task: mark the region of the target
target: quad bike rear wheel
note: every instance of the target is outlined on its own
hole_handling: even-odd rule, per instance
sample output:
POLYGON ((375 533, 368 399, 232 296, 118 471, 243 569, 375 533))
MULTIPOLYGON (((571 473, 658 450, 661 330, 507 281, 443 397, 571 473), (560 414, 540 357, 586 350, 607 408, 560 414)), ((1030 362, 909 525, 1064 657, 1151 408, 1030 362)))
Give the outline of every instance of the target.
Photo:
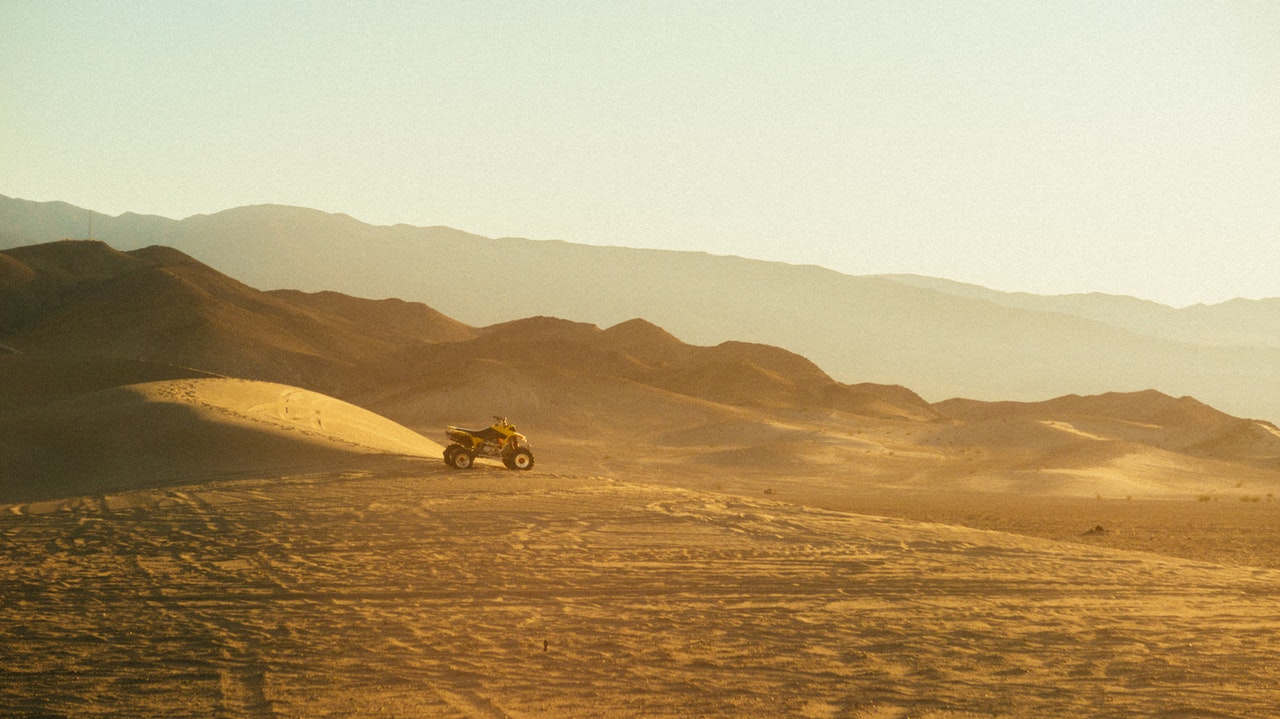
POLYGON ((443 458, 446 465, 453 466, 453 454, 460 451, 465 451, 464 447, 459 444, 455 443, 450 445, 443 451, 443 458))
POLYGON ((467 469, 472 467, 474 463, 474 456, 469 452, 464 449, 461 448, 449 454, 449 463, 451 467, 458 469, 467 469))

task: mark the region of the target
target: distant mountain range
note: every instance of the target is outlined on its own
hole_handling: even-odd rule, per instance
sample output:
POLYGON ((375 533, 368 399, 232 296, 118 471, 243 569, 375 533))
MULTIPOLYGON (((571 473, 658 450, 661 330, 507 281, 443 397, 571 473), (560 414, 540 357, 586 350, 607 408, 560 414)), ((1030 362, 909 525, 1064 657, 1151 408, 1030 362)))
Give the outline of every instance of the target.
POLYGON ((89 234, 123 251, 161 245, 172 247, 253 287, 341 293, 420 302, 471 327, 542 315, 609 327, 640 317, 695 345, 715 345, 728 340, 774 345, 808 358, 841 383, 907 386, 932 402, 949 398, 1035 401, 1063 395, 1154 389, 1173 396, 1191 395, 1233 415, 1280 419, 1280 394, 1271 390, 1280 374, 1280 299, 1243 300, 1177 309, 1138 299, 1097 294, 1052 296, 1005 293, 938 279, 909 276, 848 276, 825 269, 687 252, 630 249, 511 238, 486 238, 443 227, 371 226, 346 216, 293 207, 253 206, 179 220, 130 214, 110 217, 62 203, 37 203, 0 196, 0 247, 14 247, 89 234))
MULTIPOLYGON (((113 372, 122 371, 136 383, 140 366, 153 366, 158 378, 215 375, 283 383, 350 398, 463 386, 478 377, 534 371, 560 373, 577 382, 587 379, 626 383, 712 402, 763 408, 820 408, 876 416, 930 419, 938 416, 921 397, 900 387, 838 383, 811 362, 783 348, 729 341, 712 347, 689 345, 644 320, 632 320, 604 330, 589 324, 536 316, 475 329, 421 304, 392 300, 367 300, 333 292, 259 291, 227 276, 170 247, 154 246, 122 253, 99 241, 61 241, 0 251, 0 360, 30 373, 36 365, 95 366, 104 379, 97 389, 114 386, 113 372)), ((84 391, 82 373, 66 371, 64 380, 84 391)))

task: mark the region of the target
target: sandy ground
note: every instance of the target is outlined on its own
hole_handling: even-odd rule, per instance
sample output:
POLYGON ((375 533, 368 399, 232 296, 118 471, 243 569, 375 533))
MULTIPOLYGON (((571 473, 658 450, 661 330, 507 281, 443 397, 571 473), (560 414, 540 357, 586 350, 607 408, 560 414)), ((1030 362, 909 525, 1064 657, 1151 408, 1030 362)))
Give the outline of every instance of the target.
POLYGON ((484 468, 456 473, 435 462, 371 458, 338 472, 252 479, 0 507, 0 568, 5 600, 0 607, 0 704, 13 716, 250 717, 614 717, 765 716, 830 717, 1260 717, 1280 712, 1280 572, 943 525, 867 516, 776 501, 657 485, 640 476, 610 478, 484 468))
MULTIPOLYGON (((972 461, 973 450, 928 453, 882 432, 851 440, 883 442, 872 454, 860 449, 781 445, 734 448, 734 462, 707 462, 722 450, 712 445, 673 447, 626 443, 596 444, 555 438, 535 444, 542 466, 586 474, 625 477, 678 488, 703 490, 833 510, 999 531, 1096 547, 1135 550, 1226 565, 1280 569, 1280 473, 1234 464, 1165 455, 1140 448, 1115 466, 1084 465, 1068 470, 1038 467, 1043 458, 998 457, 972 461), (1035 468, 1015 471, 1020 461, 1035 468)), ((758 438, 740 430, 732 439, 752 441, 758 438)))

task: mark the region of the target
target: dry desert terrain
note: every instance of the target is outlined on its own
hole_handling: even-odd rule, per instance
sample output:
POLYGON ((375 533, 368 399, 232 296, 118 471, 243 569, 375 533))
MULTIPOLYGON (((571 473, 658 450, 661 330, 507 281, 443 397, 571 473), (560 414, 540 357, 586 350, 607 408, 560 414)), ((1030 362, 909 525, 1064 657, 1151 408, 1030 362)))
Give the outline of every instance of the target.
POLYGON ((6 506, 0 519, 5 592, 0 690, 9 715, 176 717, 601 717, 776 716, 825 717, 1253 717, 1273 715, 1280 705, 1280 572, 931 523, 879 517, 649 483, 643 477, 606 478, 483 467, 461 474, 436 461, 368 458, 328 472, 234 480, 6 506))
MULTIPOLYGON (((777 476, 763 489, 742 472, 681 473, 674 460, 605 477, 556 467, 554 443, 533 472, 513 472, 489 463, 465 472, 446 468, 425 438, 416 440, 346 404, 277 385, 229 380, 182 380, 132 390, 152 404, 190 403, 207 411, 182 428, 190 441, 256 421, 262 434, 253 462, 290 459, 290 443, 332 446, 338 436, 357 446, 303 472, 260 475, 241 465, 196 483, 15 503, 0 507, 4 591, 1 697, 12 716, 253 717, 658 717, 719 716, 877 717, 1251 717, 1272 715, 1280 705, 1280 571, 1224 556, 1215 561, 1103 545, 1114 533, 1043 539, 1022 531, 1037 513, 1053 528, 1068 505, 990 493, 945 501, 917 491, 838 493, 835 478, 777 476), (1004 531, 888 516, 943 511, 1010 523, 1004 531), (854 511, 863 501, 881 516, 854 511)), ((1071 499, 1098 507, 1119 526, 1156 502, 1193 514, 1210 506, 1247 524, 1254 511, 1274 520, 1276 505, 1266 502, 1071 499)))
POLYGON ((926 401, 905 387, 838 383, 806 359, 775 348, 738 342, 692 347, 641 319, 606 328, 541 317, 473 329, 411 302, 254 290, 164 247, 120 254, 100 243, 58 243, 0 255, 0 716, 27 717, 848 717, 858 719, 1028 717, 1280 717, 1280 430, 1269 422, 1232 416, 1192 399, 1148 391, 1070 395, 1038 402, 926 401), (532 441, 537 464, 525 473, 486 460, 465 471, 441 462, 444 424, 479 425, 493 411, 508 415, 532 441))

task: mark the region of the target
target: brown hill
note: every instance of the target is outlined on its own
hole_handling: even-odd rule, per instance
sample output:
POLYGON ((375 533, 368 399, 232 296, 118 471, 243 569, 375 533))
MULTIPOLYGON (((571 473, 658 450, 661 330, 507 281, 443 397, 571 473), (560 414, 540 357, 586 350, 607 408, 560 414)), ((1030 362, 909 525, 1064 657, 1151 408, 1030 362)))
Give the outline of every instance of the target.
POLYGON ((334 323, 340 323, 352 331, 395 345, 459 341, 474 337, 476 333, 474 329, 423 304, 392 298, 377 300, 362 299, 331 291, 308 293, 295 290, 272 290, 266 294, 283 300, 293 307, 306 309, 318 317, 334 323))
POLYGON ((1190 397, 1175 398, 1153 390, 1126 393, 1114 392, 1091 396, 1069 395, 1042 402, 1030 403, 1005 402, 988 403, 959 399, 939 403, 935 406, 948 416, 963 420, 970 427, 1002 423, 1019 429, 1006 431, 1005 437, 1023 436, 1047 430, 1062 436, 1142 444, 1159 449, 1205 457, 1243 459, 1280 469, 1280 429, 1269 422, 1233 417, 1190 397))
POLYGON ((563 375, 625 380, 706 401, 764 408, 819 408, 922 419, 938 416, 924 401, 904 388, 839 384, 808 360, 780 348, 732 341, 713 347, 692 347, 644 320, 633 320, 602 331, 593 325, 543 317, 519 320, 475 330, 422 305, 393 299, 372 301, 329 292, 257 291, 171 248, 149 247, 123 254, 99 242, 65 241, 7 251, 0 294, 6 299, 0 343, 31 355, 139 361, 290 384, 339 394, 384 391, 387 384, 416 384, 425 388, 454 385, 473 376, 477 367, 501 374, 499 367, 555 369, 563 375))
POLYGON ((1153 391, 1082 396, 1073 395, 1036 403, 949 400, 936 406, 953 420, 917 438, 916 446, 933 450, 953 461, 935 463, 919 476, 942 486, 1037 495, 1164 498, 1194 496, 1210 498, 1225 492, 1245 496, 1272 495, 1280 463, 1280 430, 1266 422, 1231 417, 1191 398, 1175 398, 1153 391))
POLYGON ((45 315, 53 312, 79 289, 139 269, 144 263, 124 253, 115 251, 103 243, 58 243, 14 248, 0 253, 0 333, 10 335, 45 315))
POLYGON ((0 281, 0 343, 24 353, 46 356, 133 360, 191 368, 232 376, 282 382, 329 391, 337 391, 357 364, 406 344, 467 337, 470 330, 424 306, 390 300, 375 302, 333 294, 264 293, 217 272, 171 248, 151 247, 123 254, 99 242, 66 242, 13 249, 3 254, 5 271, 0 281))
POLYGON ((654 325, 637 319, 603 330, 595 326, 542 316, 482 328, 475 339, 402 352, 384 360, 384 369, 374 374, 383 380, 399 372, 404 378, 414 378, 422 389, 451 386, 476 373, 528 377, 534 372, 568 378, 591 378, 598 381, 623 381, 719 404, 766 409, 826 409, 925 420, 940 416, 923 399, 903 388, 867 384, 852 386, 836 382, 811 362, 786 350, 750 343, 728 342, 712 347, 689 346, 654 325))

